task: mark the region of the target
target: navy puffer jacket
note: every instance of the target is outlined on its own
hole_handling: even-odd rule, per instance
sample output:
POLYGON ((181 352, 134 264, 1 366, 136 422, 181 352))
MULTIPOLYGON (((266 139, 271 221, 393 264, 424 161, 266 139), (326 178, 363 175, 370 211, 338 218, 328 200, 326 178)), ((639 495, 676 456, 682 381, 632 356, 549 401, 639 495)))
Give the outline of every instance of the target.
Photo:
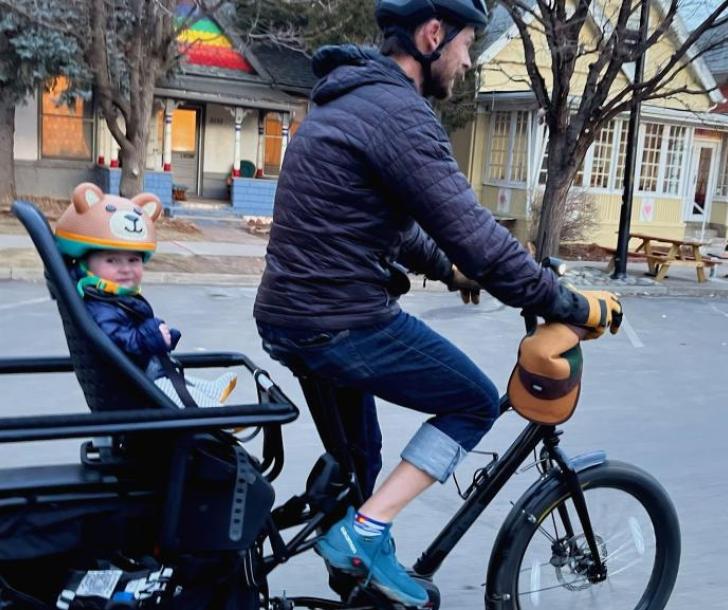
POLYGON ((429 103, 395 62, 374 51, 349 45, 323 48, 314 56, 314 69, 321 78, 311 95, 315 104, 288 147, 278 183, 266 267, 257 296, 254 313, 257 321, 274 325, 332 330, 375 324, 398 313, 396 278, 391 263, 397 261, 412 271, 447 282, 451 275, 451 262, 502 301, 513 306, 527 306, 537 313, 550 314, 559 309, 560 290, 553 274, 544 271, 489 211, 480 205, 452 155, 448 138, 429 103))
POLYGON ((84 302, 88 311, 104 333, 142 369, 146 369, 152 357, 165 355, 175 348, 181 337, 180 331, 170 327, 171 346, 167 346, 158 326, 164 321, 155 317, 151 305, 141 296, 118 296, 101 293, 92 288, 86 288, 84 302))

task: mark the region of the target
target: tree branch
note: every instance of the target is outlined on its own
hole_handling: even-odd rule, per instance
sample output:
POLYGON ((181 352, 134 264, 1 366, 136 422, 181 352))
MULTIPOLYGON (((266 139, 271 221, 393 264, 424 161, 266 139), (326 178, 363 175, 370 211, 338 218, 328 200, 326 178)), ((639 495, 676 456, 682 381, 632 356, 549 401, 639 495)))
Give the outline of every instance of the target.
MULTIPOLYGON (((518 30, 521 38, 524 49, 524 57, 527 71, 531 80, 531 84, 535 95, 540 107, 549 110, 552 103, 546 85, 545 80, 539 70, 537 65, 535 48, 526 23, 516 8, 511 4, 511 0, 500 0, 505 9, 507 10, 518 30)), ((540 4, 544 0, 538 0, 540 4)), ((548 27, 545 23, 543 27, 548 27)))

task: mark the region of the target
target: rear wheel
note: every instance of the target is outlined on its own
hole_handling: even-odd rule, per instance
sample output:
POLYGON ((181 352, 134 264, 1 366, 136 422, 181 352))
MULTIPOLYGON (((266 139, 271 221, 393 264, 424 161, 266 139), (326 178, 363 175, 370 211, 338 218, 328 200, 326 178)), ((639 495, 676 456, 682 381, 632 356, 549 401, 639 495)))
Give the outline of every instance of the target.
POLYGON ((638 468, 618 462, 608 462, 579 474, 600 557, 606 568, 606 578, 598 574, 578 516, 566 485, 561 484, 538 496, 524 508, 524 518, 517 521, 518 530, 509 536, 510 548, 498 573, 498 592, 511 592, 502 596, 502 607, 523 610, 662 610, 670 597, 678 571, 680 554, 680 536, 677 516, 669 496, 654 478, 638 468))

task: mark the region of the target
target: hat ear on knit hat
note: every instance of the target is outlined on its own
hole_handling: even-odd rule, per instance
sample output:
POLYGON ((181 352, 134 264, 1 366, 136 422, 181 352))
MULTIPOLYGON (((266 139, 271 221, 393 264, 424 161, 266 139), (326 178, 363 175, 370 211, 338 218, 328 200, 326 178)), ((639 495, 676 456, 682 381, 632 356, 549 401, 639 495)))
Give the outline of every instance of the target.
POLYGON ((517 363, 510 378, 507 392, 512 406, 519 414, 533 422, 545 425, 554 425, 562 423, 571 417, 576 407, 580 393, 582 368, 583 363, 579 336, 570 326, 560 323, 547 323, 539 325, 533 333, 528 335, 521 341, 517 363))

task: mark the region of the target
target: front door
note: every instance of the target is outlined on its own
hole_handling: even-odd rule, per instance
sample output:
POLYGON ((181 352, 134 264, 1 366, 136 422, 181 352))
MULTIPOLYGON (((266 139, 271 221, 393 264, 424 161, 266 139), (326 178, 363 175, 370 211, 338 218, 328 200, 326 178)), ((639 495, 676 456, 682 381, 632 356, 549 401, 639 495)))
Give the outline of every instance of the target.
POLYGON ((715 169, 718 144, 713 142, 695 142, 693 149, 686 213, 686 220, 693 222, 709 222, 715 178, 715 169))
POLYGON ((182 106, 174 110, 172 120, 172 166, 175 184, 179 184, 188 187, 187 195, 199 195, 199 133, 201 121, 201 107, 182 106))

